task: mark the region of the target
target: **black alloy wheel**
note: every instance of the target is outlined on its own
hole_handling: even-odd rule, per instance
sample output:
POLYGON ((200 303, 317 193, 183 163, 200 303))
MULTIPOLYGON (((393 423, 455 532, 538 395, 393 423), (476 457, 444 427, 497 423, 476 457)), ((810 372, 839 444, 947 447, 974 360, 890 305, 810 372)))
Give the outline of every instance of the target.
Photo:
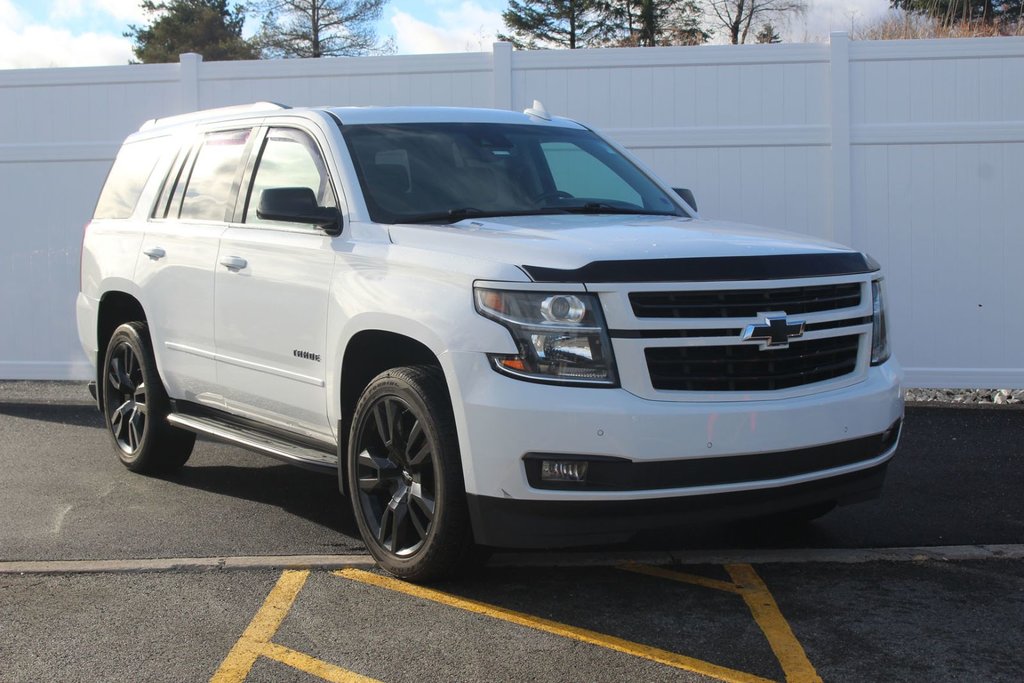
POLYGON ((395 396, 384 396, 373 403, 369 410, 373 418, 360 435, 356 465, 361 510, 366 523, 377 542, 388 552, 401 557, 412 555, 422 547, 430 532, 436 509, 437 477, 434 448, 418 417, 404 400, 395 396))
POLYGON ((381 568, 405 580, 426 581, 451 576, 471 565, 475 559, 457 438, 447 387, 439 367, 413 366, 393 369, 379 375, 364 389, 353 414, 346 465, 347 487, 362 538, 381 568))
POLYGON ((166 419, 170 411, 170 402, 157 371, 146 324, 139 322, 129 322, 118 327, 109 339, 103 365, 102 394, 105 421, 121 462, 131 470, 144 473, 167 472, 181 467, 190 456, 195 440, 194 433, 172 427, 166 419))
POLYGON ((104 396, 106 407, 105 413, 109 415, 111 432, 116 444, 125 455, 132 456, 138 451, 143 441, 147 424, 146 386, 140 363, 131 344, 126 340, 121 340, 108 353, 107 375, 104 396))

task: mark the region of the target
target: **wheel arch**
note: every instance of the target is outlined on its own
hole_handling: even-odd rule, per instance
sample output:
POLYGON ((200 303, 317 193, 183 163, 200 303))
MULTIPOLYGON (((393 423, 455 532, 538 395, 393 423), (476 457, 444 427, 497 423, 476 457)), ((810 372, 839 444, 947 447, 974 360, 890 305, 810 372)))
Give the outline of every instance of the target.
POLYGON ((109 340, 119 325, 133 321, 148 322, 144 307, 137 297, 130 293, 119 290, 111 290, 104 293, 100 298, 97 313, 96 333, 97 347, 96 377, 97 383, 97 403, 102 406, 102 374, 105 370, 103 365, 109 340))
MULTIPOLYGON (((364 389, 379 374, 393 368, 414 365, 423 365, 440 368, 444 376, 442 364, 437 354, 423 342, 401 333, 380 329, 364 329, 354 334, 347 343, 341 357, 339 391, 340 406, 338 436, 339 482, 343 495, 347 493, 344 484, 345 470, 344 463, 352 417, 358 400, 364 389)), ((450 398, 451 389, 446 377, 446 385, 450 398)))

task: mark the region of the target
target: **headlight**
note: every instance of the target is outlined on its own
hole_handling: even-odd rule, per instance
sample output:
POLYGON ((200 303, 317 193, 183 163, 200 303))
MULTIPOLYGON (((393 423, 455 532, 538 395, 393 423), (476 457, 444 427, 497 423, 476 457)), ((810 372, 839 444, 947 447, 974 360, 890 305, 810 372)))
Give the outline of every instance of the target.
POLYGON ((884 280, 874 280, 872 284, 872 336, 871 365, 879 365, 885 362, 891 356, 887 330, 884 297, 884 280))
POLYGON ((597 296, 587 294, 503 290, 476 288, 475 303, 479 313, 502 324, 509 330, 519 350, 517 355, 489 355, 495 370, 517 378, 549 383, 618 386, 611 346, 597 296))

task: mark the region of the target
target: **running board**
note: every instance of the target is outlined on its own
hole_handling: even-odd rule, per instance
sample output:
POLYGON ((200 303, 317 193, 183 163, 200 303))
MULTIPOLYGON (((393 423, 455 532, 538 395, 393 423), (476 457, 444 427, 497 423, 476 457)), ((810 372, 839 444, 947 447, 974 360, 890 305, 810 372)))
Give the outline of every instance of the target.
POLYGON ((294 465, 317 471, 333 473, 337 471, 337 456, 326 453, 315 449, 297 445, 256 431, 229 424, 211 418, 171 412, 167 417, 168 422, 175 426, 202 434, 267 455, 294 465))

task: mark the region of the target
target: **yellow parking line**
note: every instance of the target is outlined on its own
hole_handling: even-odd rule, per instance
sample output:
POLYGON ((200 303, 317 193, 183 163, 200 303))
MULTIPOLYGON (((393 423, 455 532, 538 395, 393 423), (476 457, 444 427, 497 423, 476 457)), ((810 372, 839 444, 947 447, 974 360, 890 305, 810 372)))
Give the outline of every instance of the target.
POLYGON ((248 626, 211 679, 209 683, 243 683, 259 657, 264 656, 334 683, 378 683, 375 679, 367 678, 302 653, 271 642, 309 576, 309 570, 286 570, 281 576, 248 626))
POLYGON ((786 676, 786 680, 791 683, 821 683, 821 679, 807 657, 803 648, 795 636, 766 585, 750 564, 725 565, 730 576, 741 590, 741 594, 759 627, 765 635, 786 676))
POLYGON ((318 659, 304 653, 273 643, 267 643, 262 646, 262 654, 269 658, 333 683, 380 683, 375 679, 363 676, 318 659))
POLYGON ((623 570, 665 579, 699 586, 735 594, 742 594, 742 588, 734 583, 686 573, 667 570, 659 567, 634 563, 628 563, 618 567, 623 570))
POLYGON ((333 572, 340 577, 438 603, 526 627, 638 657, 676 668, 707 676, 731 683, 771 683, 766 679, 749 673, 731 669, 657 648, 648 646, 586 629, 580 628, 431 589, 356 569, 344 569, 333 572))
POLYGON ((240 683, 244 681, 255 662, 262 653, 263 646, 270 641, 282 623, 309 575, 309 570, 296 571, 291 570, 283 572, 280 578, 265 600, 262 606, 213 676, 210 683, 240 683))

